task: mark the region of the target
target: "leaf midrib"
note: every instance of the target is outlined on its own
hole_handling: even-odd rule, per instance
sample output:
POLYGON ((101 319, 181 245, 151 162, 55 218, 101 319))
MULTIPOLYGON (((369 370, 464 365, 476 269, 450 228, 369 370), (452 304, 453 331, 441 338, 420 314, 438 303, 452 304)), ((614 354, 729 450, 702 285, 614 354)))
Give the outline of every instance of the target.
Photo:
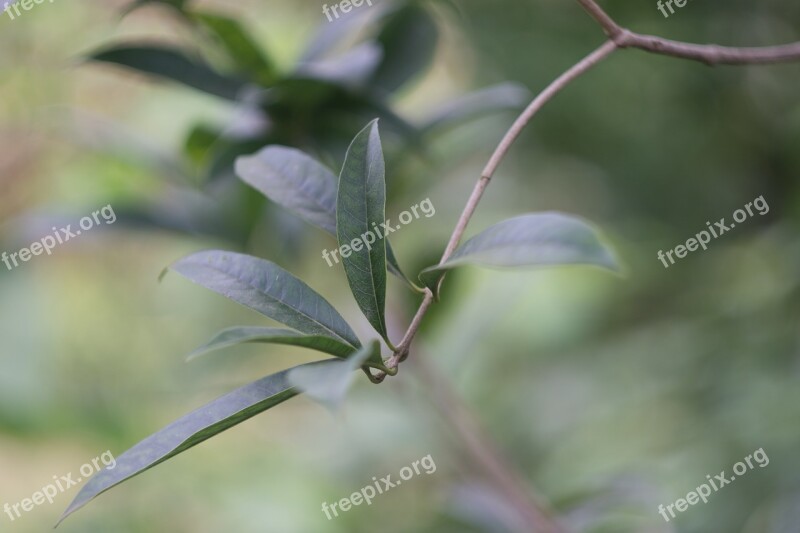
MULTIPOLYGON (((336 340, 340 340, 355 348, 351 342, 341 336, 324 324, 301 310, 291 306, 272 296, 252 283, 230 275, 231 274, 214 265, 208 264, 207 267, 220 273, 227 275, 236 280, 243 283, 256 290, 261 294, 267 297, 273 301, 290 308, 294 311, 310 320, 332 334, 336 340)), ((303 332, 293 327, 297 331, 303 333, 303 332)))
MULTIPOLYGON (((365 226, 365 234, 369 229, 370 211, 368 197, 367 197, 374 158, 370 157, 370 151, 372 130, 368 139, 366 156, 368 165, 367 174, 367 178, 364 182, 364 201, 366 213, 365 226)), ((385 326, 383 318, 381 314, 380 308, 377 296, 377 289, 372 260, 372 252, 368 248, 367 256, 369 267, 369 275, 372 288, 372 298, 374 302, 378 321, 380 325, 381 334, 385 331, 385 326)), ((385 242, 383 245, 385 251, 385 242)))

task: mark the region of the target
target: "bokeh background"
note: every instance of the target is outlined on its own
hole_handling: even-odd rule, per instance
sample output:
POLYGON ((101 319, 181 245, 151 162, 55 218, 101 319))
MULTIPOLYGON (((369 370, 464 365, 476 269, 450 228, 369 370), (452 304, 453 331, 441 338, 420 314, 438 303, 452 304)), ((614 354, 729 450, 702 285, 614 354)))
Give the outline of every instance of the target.
MULTIPOLYGON (((624 278, 589 269, 494 272, 470 269, 454 273, 420 334, 420 355, 442 370, 523 478, 576 530, 590 532, 707 532, 788 533, 800 531, 800 230, 800 65, 711 69, 699 64, 627 51, 616 54, 558 96, 539 116, 502 165, 468 232, 517 214, 556 209, 589 218, 601 228, 628 268, 624 278), (655 257, 763 194, 771 209, 666 270, 655 257), (666 524, 656 510, 669 503, 761 447, 771 460, 666 524)), ((186 412, 242 384, 315 356, 281 347, 240 347, 187 364, 183 357, 225 326, 265 323, 261 318, 173 274, 158 282, 162 269, 189 252, 210 248, 240 250, 270 258, 304 278, 368 335, 340 268, 328 269, 319 252, 335 244, 326 236, 246 190, 230 177, 230 153, 258 148, 248 134, 252 108, 86 59, 93 51, 124 42, 172 43, 226 67, 169 7, 154 4, 122 17, 127 1, 42 3, 15 20, 0 18, 0 251, 14 251, 110 203, 120 218, 11 271, 0 268, 0 503, 16 503, 109 449, 116 455, 186 412)), ((423 532, 502 531, 503 506, 475 480, 412 368, 379 388, 360 379, 342 412, 333 415, 302 397, 281 405, 112 490, 60 526, 63 532, 423 532), (430 453, 438 468, 330 522, 320 508, 430 453)), ((410 6, 429 14, 415 33, 397 22, 394 64, 409 67, 402 81, 365 104, 301 85, 283 85, 274 116, 275 140, 304 147, 333 166, 341 163, 343 143, 374 115, 399 117, 386 125, 390 217, 430 196, 438 212, 396 233, 395 251, 411 274, 435 262, 485 161, 511 121, 526 89, 535 92, 602 42, 602 33, 574 2, 543 0, 455 0, 410 6), (403 128, 425 123, 464 93, 508 82, 497 111, 422 136, 403 128)), ((790 0, 692 2, 666 20, 651 2, 603 2, 618 21, 634 29, 689 41, 758 46, 800 40, 800 6, 790 0)), ((282 73, 291 73, 321 28, 331 30, 317 0, 194 2, 194 6, 241 20, 282 73)), ((47 532, 77 492, 75 488, 13 522, 0 514, 0 532, 47 532)), ((382 28, 391 9, 409 6, 382 0, 347 27, 344 50, 382 28)), ((393 280, 388 295, 398 337, 417 301, 393 280)), ((339 62, 331 72, 346 74, 350 62, 339 62)))

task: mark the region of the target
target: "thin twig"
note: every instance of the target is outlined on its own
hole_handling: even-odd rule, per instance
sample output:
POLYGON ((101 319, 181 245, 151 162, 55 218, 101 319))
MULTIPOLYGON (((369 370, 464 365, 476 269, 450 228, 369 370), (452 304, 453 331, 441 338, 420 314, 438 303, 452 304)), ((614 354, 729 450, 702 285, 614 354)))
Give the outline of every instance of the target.
POLYGON ((624 30, 593 0, 577 0, 581 5, 598 23, 603 29, 608 37, 613 40, 624 30))
POLYGON ((576 0, 598 23, 619 48, 635 48, 657 54, 697 61, 710 65, 734 65, 779 63, 800 60, 800 42, 777 46, 763 47, 731 47, 715 45, 703 45, 681 42, 650 35, 636 33, 620 26, 601 8, 595 0, 576 0))
POLYGON ((434 401, 431 403, 439 409, 446 424, 453 428, 460 444, 464 451, 508 504, 516 510, 525 524, 507 525, 524 533, 562 533, 567 530, 558 520, 546 504, 517 473, 516 469, 505 460, 504 456, 475 419, 470 409, 453 389, 448 379, 425 357, 416 357, 411 367, 434 401))
MULTIPOLYGON (((478 180, 453 232, 439 264, 445 263, 451 256, 457 247, 494 173, 514 142, 527 125, 543 106, 570 83, 610 54, 617 47, 612 40, 607 42, 569 69, 541 92, 515 122, 499 144, 478 180)), ((424 317, 434 300, 433 292, 426 290, 423 300, 413 320, 394 354, 386 363, 387 368, 395 370, 407 356, 412 342, 418 331, 424 317)), ((380 371, 374 378, 373 382, 382 382, 387 374, 380 371)))

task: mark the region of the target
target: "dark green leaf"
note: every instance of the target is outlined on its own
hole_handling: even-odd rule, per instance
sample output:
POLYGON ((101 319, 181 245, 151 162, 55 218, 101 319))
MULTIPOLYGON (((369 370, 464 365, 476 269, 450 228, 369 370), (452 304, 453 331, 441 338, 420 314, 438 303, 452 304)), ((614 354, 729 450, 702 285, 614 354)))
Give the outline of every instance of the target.
POLYGON ((207 162, 216 143, 220 140, 221 132, 210 126, 201 124, 193 127, 190 131, 184 143, 183 152, 196 168, 202 168, 207 162))
MULTIPOLYGON (((239 157, 236 162, 236 173, 243 181, 263 194, 274 202, 294 212, 307 222, 320 228, 336 237, 336 216, 337 178, 329 169, 304 153, 298 150, 281 146, 268 146, 252 156, 239 157)), ((395 257, 390 245, 387 240, 387 256, 390 271, 413 287, 413 285, 403 273, 395 257)))
POLYGON ((232 100, 236 100, 246 86, 246 82, 240 79, 224 76, 214 70, 206 63, 198 59, 191 58, 179 49, 150 45, 135 45, 129 46, 123 45, 97 52, 88 58, 97 61, 113 63, 141 72, 180 83, 216 96, 232 100))
POLYGON ((237 21, 231 18, 216 14, 197 12, 192 12, 191 17, 209 31, 218 41, 226 53, 230 61, 236 66, 238 71, 254 81, 267 86, 272 84, 279 78, 275 67, 267 58, 251 36, 237 21))
POLYGON ((373 121, 355 137, 347 152, 339 181, 337 200, 337 235, 345 271, 352 291, 358 304, 370 323, 383 338, 388 340, 384 314, 385 310, 386 278, 386 242, 375 232, 385 220, 385 167, 377 121, 373 121), (372 236, 372 243, 365 243, 367 234, 372 236), (352 245, 352 253, 346 252, 352 245))
POLYGON ((288 381, 288 375, 294 368, 269 376, 238 389, 196 410, 142 441, 116 458, 116 467, 99 472, 85 485, 61 517, 59 523, 100 494, 121 483, 256 415, 281 403, 299 394, 288 381))
POLYGON ((235 169, 235 163, 239 157, 245 154, 250 153, 264 143, 258 139, 238 139, 222 136, 215 145, 209 155, 209 159, 205 169, 204 177, 206 182, 217 182, 229 178, 234 180, 236 176, 235 169))
POLYGON ((353 347, 330 337, 322 336, 307 335, 290 330, 273 328, 255 327, 233 327, 221 332, 209 342, 192 352, 186 359, 190 360, 213 351, 246 343, 264 343, 295 346, 309 348, 341 358, 346 358, 354 352, 353 347))
POLYGON ((377 41, 383 46, 384 58, 372 80, 372 86, 384 93, 391 93, 402 87, 413 78, 422 74, 431 62, 435 53, 438 40, 438 29, 436 23, 426 9, 413 4, 402 8, 393 13, 377 37, 377 41))
POLYGON ((296 277, 272 262, 246 255, 220 251, 206 251, 189 256, 175 263, 172 268, 192 281, 305 334, 330 337, 357 347, 362 346, 354 332, 337 311, 321 296, 296 277))
POLYGON ((354 378, 354 372, 360 368, 368 360, 380 359, 380 345, 378 341, 372 341, 344 361, 338 360, 323 361, 292 369, 287 377, 291 384, 311 398, 334 410, 338 409, 344 400, 354 378))
POLYGON ((428 287, 435 290, 441 275, 447 270, 464 265, 479 265, 492 267, 545 266, 568 265, 592 265, 617 271, 618 265, 613 253, 600 242, 596 230, 583 220, 558 213, 551 212, 525 215, 504 221, 489 228, 466 242, 443 265, 426 268, 420 275, 421 281, 428 287))

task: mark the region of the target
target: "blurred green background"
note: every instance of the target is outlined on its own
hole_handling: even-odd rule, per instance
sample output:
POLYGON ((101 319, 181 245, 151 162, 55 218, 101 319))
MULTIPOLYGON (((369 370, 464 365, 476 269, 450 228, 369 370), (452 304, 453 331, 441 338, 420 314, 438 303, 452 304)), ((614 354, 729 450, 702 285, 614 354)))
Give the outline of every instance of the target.
MULTIPOLYGON (((625 279, 586 269, 525 272, 464 271, 451 276, 420 337, 421 353, 446 374, 520 473, 575 530, 590 532, 800 532, 800 232, 800 65, 711 69, 698 64, 623 50, 558 95, 526 132, 494 179, 468 233, 519 213, 554 209, 580 215, 600 226, 628 268, 625 279), (763 194, 770 209, 667 269, 655 257, 763 194), (656 511, 761 447, 771 460, 666 524, 656 511)), ((15 20, 0 16, 0 249, 13 252, 50 233, 49 228, 112 204, 121 218, 10 271, 0 266, 0 504, 16 503, 109 449, 116 455, 176 418, 235 387, 314 356, 288 347, 240 347, 186 365, 184 356, 225 326, 263 323, 257 316, 172 274, 158 284, 160 270, 188 252, 210 248, 238 249, 272 259, 310 283, 368 335, 340 268, 328 268, 319 253, 335 244, 326 236, 235 185, 235 180, 204 183, 203 158, 187 161, 185 140, 199 122, 223 129, 241 108, 193 90, 80 59, 93 51, 121 41, 168 42, 199 51, 196 39, 169 8, 151 5, 122 18, 126 2, 57 2, 38 5, 15 20)), ((377 388, 360 379, 342 413, 333 416, 304 398, 294 399, 110 491, 58 528, 68 532, 232 531, 250 533, 500 531, 490 496, 472 484, 472 466, 461 459, 411 371, 377 388), (438 468, 329 522, 320 508, 430 453, 438 468)), ((439 35, 430 64, 384 101, 413 125, 424 123, 460 94, 513 81, 535 92, 602 42, 602 33, 575 3, 534 0, 458 0, 423 4, 439 35)), ((438 212, 395 234, 394 249, 409 274, 436 261, 484 163, 514 117, 506 110, 411 141, 397 128, 388 137, 389 217, 430 196, 438 212)), ((638 31, 696 42, 766 46, 800 39, 800 4, 786 0, 692 2, 666 20, 651 2, 605 2, 619 22, 638 31)), ((242 20, 282 72, 290 72, 318 29, 328 24, 316 0, 191 4, 242 20)), ((360 115, 313 114, 285 114, 281 128, 307 128, 296 142, 335 166, 341 162, 341 140, 357 133, 360 115)), ((0 531, 47 531, 78 491, 74 488, 12 522, 0 514, 0 531)), ((417 301, 394 280, 388 293, 398 339, 417 301)), ((392 4, 385 0, 351 27, 353 38, 381 23, 376 14, 392 4)), ((415 51, 400 48, 398 63, 414 66, 415 51)))

